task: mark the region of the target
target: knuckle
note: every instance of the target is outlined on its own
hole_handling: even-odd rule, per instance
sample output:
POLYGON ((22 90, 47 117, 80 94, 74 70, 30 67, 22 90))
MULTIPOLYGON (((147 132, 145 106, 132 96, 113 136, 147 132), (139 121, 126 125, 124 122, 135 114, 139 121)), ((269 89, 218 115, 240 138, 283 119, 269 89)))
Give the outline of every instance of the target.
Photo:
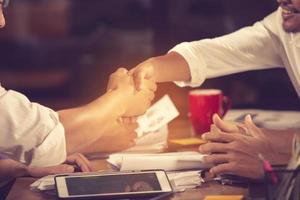
POLYGON ((210 152, 211 146, 210 148, 210 143, 206 144, 201 145, 201 150, 203 153, 210 152))
POLYGON ((122 67, 118 69, 117 72, 122 73, 127 73, 128 70, 125 68, 122 67))

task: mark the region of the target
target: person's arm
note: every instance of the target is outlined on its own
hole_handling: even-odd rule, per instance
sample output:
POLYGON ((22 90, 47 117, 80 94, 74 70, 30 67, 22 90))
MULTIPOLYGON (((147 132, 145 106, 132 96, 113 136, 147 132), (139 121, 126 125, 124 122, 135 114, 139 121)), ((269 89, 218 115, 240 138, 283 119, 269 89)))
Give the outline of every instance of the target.
POLYGON ((90 145, 82 149, 82 153, 86 154, 96 152, 109 153, 118 152, 128 148, 132 147, 136 144, 135 141, 137 135, 136 131, 135 131, 138 126, 136 122, 126 122, 126 120, 122 120, 122 121, 119 120, 109 124, 111 125, 111 126, 107 128, 106 132, 102 132, 102 136, 96 141, 90 145))
POLYGON ((59 111, 59 118, 65 129, 67 151, 68 153, 81 152, 84 148, 98 140, 105 133, 109 131, 113 127, 117 120, 119 118, 123 116, 137 116, 143 114, 150 105, 151 101, 154 97, 153 93, 155 88, 151 83, 146 86, 139 92, 135 92, 133 84, 132 77, 127 74, 127 70, 123 69, 120 69, 110 77, 111 81, 113 80, 118 83, 112 90, 110 90, 100 97, 92 102, 82 107, 63 110, 59 111))
POLYGON ((135 92, 132 77, 127 74, 128 70, 120 69, 110 77, 112 80, 116 80, 117 86, 112 90, 101 96, 89 104, 76 108, 67 109, 56 112, 46 107, 36 103, 31 102, 26 96, 14 91, 8 91, 0 86, 0 125, 2 129, 0 136, 0 151, 9 158, 16 160, 31 166, 42 167, 57 165, 65 161, 68 154, 78 152, 101 137, 104 131, 109 129, 108 127, 115 123, 117 119, 123 116, 137 116, 143 114, 149 106, 154 96, 154 91, 156 87, 154 81, 148 81, 140 92, 135 92))
POLYGON ((128 100, 121 90, 115 90, 114 91, 108 92, 99 98, 87 105, 77 108, 75 108, 58 111, 59 115, 60 121, 63 125, 65 129, 66 142, 67 150, 68 154, 76 152, 98 140, 110 127, 112 122, 114 122, 126 112, 125 102, 128 100))
POLYGON ((292 150, 292 145, 293 137, 296 135, 300 135, 300 130, 291 129, 287 130, 278 130, 262 129, 262 131, 266 137, 269 141, 269 142, 276 151, 280 154, 291 154, 292 150))
MULTIPOLYGON (((278 52, 278 42, 266 27, 262 20, 250 27, 246 27, 233 33, 212 39, 206 39, 190 42, 184 42, 176 46, 165 55, 148 59, 130 70, 134 77, 135 83, 137 88, 144 79, 154 79, 158 82, 177 81, 178 86, 198 86, 202 84, 205 79, 246 71, 253 70, 271 68, 283 66, 282 61, 278 52)), ((275 19, 274 14, 266 17, 275 23, 275 19)))
POLYGON ((140 85, 140 81, 144 78, 148 79, 152 79, 157 82, 183 81, 189 82, 191 78, 191 74, 189 66, 187 62, 183 56, 176 52, 171 52, 162 56, 154 57, 150 58, 143 62, 129 72, 133 75, 135 83, 140 85))
POLYGON ((20 162, 10 159, 0 159, 0 187, 4 185, 15 178, 27 176, 32 177, 39 178, 47 175, 63 173, 73 173, 75 170, 75 165, 79 167, 81 171, 86 172, 94 171, 90 163, 84 155, 78 153, 68 156, 66 162, 55 166, 45 167, 36 167, 28 166, 20 162))
POLYGON ((0 161, 0 187, 4 185, 15 178, 24 176, 27 174, 26 169, 26 165, 20 163, 11 159, 3 159, 1 160, 0 161))
POLYGON ((287 164, 290 158, 291 152, 291 144, 293 133, 281 133, 277 132, 275 136, 274 133, 269 132, 267 133, 255 126, 251 119, 250 115, 245 118, 245 123, 236 125, 223 121, 215 114, 213 118, 214 124, 209 133, 205 133, 202 137, 209 142, 199 147, 200 152, 208 155, 204 158, 204 162, 208 163, 215 164, 210 170, 211 173, 216 175, 224 173, 231 173, 252 178, 262 178, 263 174, 262 162, 259 157, 259 153, 272 164, 287 164))

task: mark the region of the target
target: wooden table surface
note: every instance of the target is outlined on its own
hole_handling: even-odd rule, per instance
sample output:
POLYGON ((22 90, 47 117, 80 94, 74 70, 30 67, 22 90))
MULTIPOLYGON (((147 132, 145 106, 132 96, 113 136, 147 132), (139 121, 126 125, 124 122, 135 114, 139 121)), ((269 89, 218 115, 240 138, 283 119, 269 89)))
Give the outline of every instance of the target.
MULTIPOLYGON (((173 197, 166 198, 164 199, 177 200, 199 200, 204 199, 205 196, 210 195, 218 195, 222 194, 227 195, 241 195, 248 196, 248 188, 224 185, 214 182, 209 182, 204 184, 196 189, 189 189, 184 192, 180 193, 176 193, 173 197)), ((31 183, 32 183, 37 179, 31 178, 18 178, 12 188, 7 197, 7 200, 14 200, 18 199, 27 200, 48 200, 57 199, 55 195, 43 194, 45 193, 31 191, 29 187, 31 183)), ((176 138, 191 137, 191 127, 189 122, 187 118, 178 118, 172 122, 169 126, 169 136, 172 140, 172 138, 176 138)), ((99 160, 92 160, 92 163, 96 169, 109 169, 109 167, 105 160, 97 159, 99 160)))

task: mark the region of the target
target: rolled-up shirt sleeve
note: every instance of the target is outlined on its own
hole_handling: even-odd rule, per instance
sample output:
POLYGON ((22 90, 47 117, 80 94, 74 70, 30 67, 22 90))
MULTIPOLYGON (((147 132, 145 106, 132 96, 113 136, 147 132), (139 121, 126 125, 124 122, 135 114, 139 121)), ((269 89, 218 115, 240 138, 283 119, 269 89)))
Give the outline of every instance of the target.
POLYGON ((1 130, 0 139, 0 153, 10 158, 32 166, 50 166, 59 164, 65 161, 66 157, 66 146, 64 129, 59 120, 58 114, 54 111, 37 103, 30 102, 28 98, 22 94, 12 90, 5 90, 0 84, 0 114, 1 112, 0 121, 1 130))
MULTIPOLYGON (((185 42, 175 46, 168 52, 176 52, 183 56, 189 66, 191 74, 191 82, 174 82, 180 86, 199 86, 208 78, 212 78, 244 71, 278 67, 282 67, 283 63, 276 47, 276 39, 266 27, 263 20, 252 25, 254 26, 246 27, 235 32, 224 36, 212 39, 207 39, 191 42, 185 42)), ((267 17, 270 20, 275 20, 275 12, 267 17)))

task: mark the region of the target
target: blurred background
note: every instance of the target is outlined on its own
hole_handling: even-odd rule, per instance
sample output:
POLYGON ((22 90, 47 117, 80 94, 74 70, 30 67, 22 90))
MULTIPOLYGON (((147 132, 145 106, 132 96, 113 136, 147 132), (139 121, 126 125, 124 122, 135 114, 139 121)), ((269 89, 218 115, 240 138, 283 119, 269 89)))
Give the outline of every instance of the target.
MULTIPOLYGON (((275 0, 115 0, 12 0, 9 8, 5 10, 8 25, 0 31, 0 80, 3 86, 8 89, 14 89, 26 94, 32 101, 36 101, 56 109, 64 108, 83 104, 104 93, 109 75, 119 67, 131 68, 147 58, 165 53, 177 43, 214 37, 229 33, 247 25, 251 25, 276 9, 277 5, 275 0)), ((221 88, 232 100, 234 108, 295 109, 300 109, 299 100, 284 69, 274 69, 274 70, 258 71, 232 75, 220 78, 208 80, 201 88, 221 88)), ((166 93, 170 95, 184 115, 187 111, 187 93, 191 88, 178 88, 173 83, 160 84, 156 99, 166 93)))

